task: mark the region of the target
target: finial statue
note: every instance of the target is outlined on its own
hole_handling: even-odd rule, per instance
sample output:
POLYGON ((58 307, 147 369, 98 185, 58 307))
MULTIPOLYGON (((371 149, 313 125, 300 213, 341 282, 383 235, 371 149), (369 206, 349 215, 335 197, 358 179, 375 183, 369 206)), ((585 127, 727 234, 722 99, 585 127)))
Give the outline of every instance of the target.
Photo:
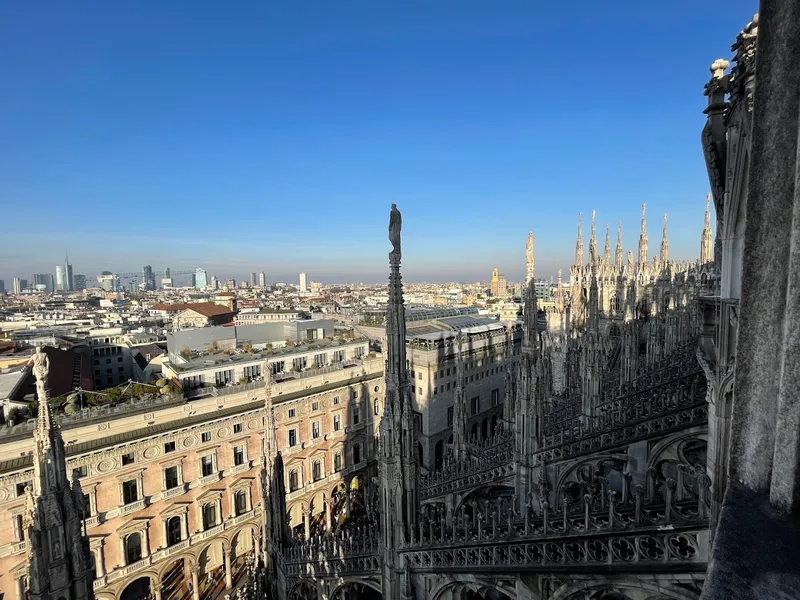
POLYGON ((397 209, 396 204, 393 203, 391 207, 389 227, 389 239, 393 246, 393 252, 399 257, 401 253, 401 239, 400 237, 402 222, 401 212, 397 209))
POLYGON ((725 76, 725 71, 730 65, 729 61, 722 59, 718 59, 714 61, 710 67, 710 70, 714 79, 720 79, 725 76))
POLYGON ((37 393, 38 399, 41 403, 46 401, 46 396, 48 383, 49 361, 47 354, 43 352, 41 347, 37 347, 33 359, 33 372, 36 379, 37 393))
POLYGON ((534 261, 534 236, 532 232, 529 232, 526 245, 526 252, 527 264, 531 265, 534 261))

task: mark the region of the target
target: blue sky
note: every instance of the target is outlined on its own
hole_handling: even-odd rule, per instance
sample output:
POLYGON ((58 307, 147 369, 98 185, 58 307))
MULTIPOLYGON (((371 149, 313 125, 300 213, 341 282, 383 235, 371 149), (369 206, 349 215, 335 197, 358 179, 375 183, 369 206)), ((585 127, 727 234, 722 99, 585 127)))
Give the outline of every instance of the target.
POLYGON ((622 221, 626 249, 636 249, 641 202, 648 202, 651 255, 658 251, 663 213, 669 212, 672 257, 696 258, 708 185, 700 145, 708 67, 715 58, 728 56, 736 34, 757 9, 756 1, 726 0, 652 2, 567 0, 556 3, 509 0, 234 2, 63 2, 5 3, 0 12, 0 191, 4 227, 0 243, 0 279, 54 271, 66 247, 77 272, 132 271, 145 264, 176 269, 202 266, 223 278, 265 269, 270 279, 287 279, 303 269, 313 280, 383 281, 386 271, 388 208, 396 201, 403 214, 405 280, 484 280, 495 265, 511 279, 523 278, 525 235, 534 230, 539 276, 550 276, 573 259, 577 214, 583 210, 587 245, 589 213, 596 208, 601 248, 606 222, 622 221))

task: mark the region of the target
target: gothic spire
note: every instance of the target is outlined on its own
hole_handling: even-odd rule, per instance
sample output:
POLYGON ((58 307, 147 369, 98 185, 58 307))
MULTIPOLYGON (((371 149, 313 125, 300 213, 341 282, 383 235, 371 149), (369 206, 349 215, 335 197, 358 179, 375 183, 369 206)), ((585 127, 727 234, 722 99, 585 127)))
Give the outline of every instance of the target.
POLYGON ((648 262, 648 241, 646 225, 646 204, 643 202, 642 207, 641 230, 639 240, 639 250, 638 261, 641 267, 644 267, 648 262))
POLYGON ((621 267, 623 262, 623 254, 622 231, 622 225, 621 221, 618 221, 617 240, 615 255, 615 264, 617 267, 621 267))
POLYGON ((597 265, 593 264, 591 268, 591 281, 589 291, 589 311, 588 326, 590 330, 597 331, 599 324, 599 294, 597 276, 597 265))
POLYGON ((386 330, 386 404, 380 426, 380 465, 382 494, 381 531, 384 547, 385 575, 393 584, 387 581, 387 585, 395 588, 399 582, 401 565, 397 562, 393 551, 404 543, 409 542, 416 529, 419 505, 417 482, 416 438, 411 411, 409 380, 406 359, 406 325, 400 268, 401 260, 401 214, 394 203, 390 211, 389 236, 393 248, 389 255, 390 268, 386 330))
POLYGON ((668 216, 666 212, 664 215, 664 221, 662 234, 662 238, 660 250, 660 262, 664 265, 668 262, 669 258, 668 236, 667 229, 667 220, 668 216))
POLYGON ((608 223, 606 226, 605 242, 604 246, 603 261, 606 264, 610 264, 611 260, 610 243, 610 227, 608 223))
POLYGON ((704 226, 701 237, 700 260, 701 264, 705 264, 713 262, 713 245, 710 220, 710 212, 711 194, 709 193, 706 198, 707 202, 706 206, 704 222, 704 226))
POLYGON ((596 224, 595 220, 596 212, 594 209, 592 213, 590 240, 589 252, 590 254, 590 264, 596 264, 598 260, 597 246, 596 233, 596 224))
POLYGON ((527 268, 526 281, 528 283, 534 279, 535 264, 534 251, 534 244, 535 242, 533 233, 529 231, 526 247, 526 258, 527 268))
POLYGON ((576 246, 575 265, 579 266, 583 265, 584 255, 583 241, 582 230, 582 213, 579 213, 579 217, 577 237, 576 246))
POLYGON ((453 453, 457 459, 465 459, 466 449, 466 397, 464 385, 465 379, 464 370, 463 343, 464 334, 460 330, 456 337, 457 348, 456 367, 456 374, 453 417, 453 453))

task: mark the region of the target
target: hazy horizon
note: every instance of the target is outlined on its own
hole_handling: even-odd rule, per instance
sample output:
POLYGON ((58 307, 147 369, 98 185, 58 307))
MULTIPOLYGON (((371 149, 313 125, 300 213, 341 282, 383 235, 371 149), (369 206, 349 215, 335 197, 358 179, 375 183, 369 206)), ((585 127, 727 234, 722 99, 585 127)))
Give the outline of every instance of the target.
POLYGON ((708 182, 700 143, 708 68, 755 9, 750 1, 719 2, 720 11, 701 3, 677 0, 654 11, 649 7, 602 5, 582 0, 579 7, 513 1, 490 6, 477 0, 420 4, 352 2, 345 5, 246 2, 230 6, 200 0, 189 10, 177 5, 94 5, 92 10, 48 0, 44 5, 14 4, 0 25, 0 53, 13 58, 0 67, 7 88, 0 117, 0 183, 6 227, 0 247, 0 276, 10 288, 12 278, 53 272, 67 251, 75 271, 95 278, 101 271, 138 272, 148 263, 157 271, 203 268, 223 280, 265 270, 269 280, 295 281, 301 270, 316 281, 386 281, 388 211, 393 202, 403 211, 404 281, 487 280, 495 266, 512 282, 524 279, 526 232, 536 234, 537 276, 547 279, 573 263, 578 215, 582 211, 587 254, 592 210, 596 208, 598 245, 601 252, 608 223, 614 252, 617 221, 622 220, 625 251, 637 251, 641 203, 648 203, 649 256, 657 255, 664 213, 669 213, 670 258, 692 260, 698 256, 708 182))

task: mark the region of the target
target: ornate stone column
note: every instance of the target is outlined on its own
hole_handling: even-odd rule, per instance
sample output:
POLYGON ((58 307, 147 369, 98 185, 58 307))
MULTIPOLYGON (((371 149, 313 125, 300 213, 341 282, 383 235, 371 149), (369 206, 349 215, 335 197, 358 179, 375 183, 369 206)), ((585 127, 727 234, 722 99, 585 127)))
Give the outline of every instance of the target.
POLYGON ((199 564, 193 564, 191 567, 192 593, 192 600, 200 600, 199 585, 199 564))
POLYGON ((231 590, 233 585, 232 580, 232 575, 231 554, 230 549, 223 547, 223 551, 225 571, 225 585, 227 590, 231 590))
POLYGON ((328 532, 332 532, 332 515, 333 507, 332 500, 329 498, 326 503, 325 513, 326 521, 326 529, 328 532))
POLYGON ((27 600, 25 581, 25 576, 20 576, 15 579, 17 600, 27 600))
POLYGON ((308 540, 310 537, 310 531, 311 509, 303 509, 303 519, 305 539, 308 540))

